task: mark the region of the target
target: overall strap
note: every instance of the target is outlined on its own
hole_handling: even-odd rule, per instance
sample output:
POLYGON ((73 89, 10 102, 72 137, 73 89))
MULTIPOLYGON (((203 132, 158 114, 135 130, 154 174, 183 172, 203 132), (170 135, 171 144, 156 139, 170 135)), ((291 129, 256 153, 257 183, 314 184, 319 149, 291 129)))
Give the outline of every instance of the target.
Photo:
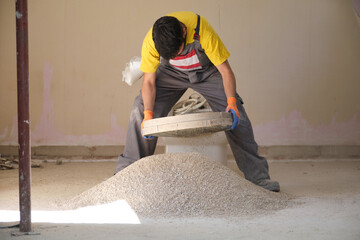
POLYGON ((200 39, 199 31, 200 29, 200 15, 197 14, 197 25, 195 31, 194 38, 193 36, 194 40, 195 40, 199 41, 200 39))

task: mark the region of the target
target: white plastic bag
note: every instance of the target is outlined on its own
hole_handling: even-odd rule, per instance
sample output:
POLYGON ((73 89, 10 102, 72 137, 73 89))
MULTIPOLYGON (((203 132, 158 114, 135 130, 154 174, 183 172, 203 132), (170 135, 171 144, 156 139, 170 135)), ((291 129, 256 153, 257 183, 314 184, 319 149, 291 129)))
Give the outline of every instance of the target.
POLYGON ((130 86, 134 85, 132 84, 134 83, 142 77, 144 73, 140 70, 140 66, 141 58, 139 57, 134 57, 129 61, 131 62, 127 63, 124 71, 122 71, 122 75, 123 75, 122 81, 124 81, 130 86))

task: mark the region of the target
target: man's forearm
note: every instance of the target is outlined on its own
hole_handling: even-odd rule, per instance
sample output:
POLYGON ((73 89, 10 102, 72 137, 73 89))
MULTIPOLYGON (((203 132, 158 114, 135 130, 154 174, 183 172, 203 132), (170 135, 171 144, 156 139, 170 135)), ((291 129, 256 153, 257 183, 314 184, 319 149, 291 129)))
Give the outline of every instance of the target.
POLYGON ((223 77, 223 82, 225 93, 227 97, 227 99, 231 97, 235 97, 236 91, 236 81, 234 75, 235 74, 230 74, 223 77))
POLYGON ((225 62, 217 66, 218 69, 223 79, 224 90, 227 97, 227 98, 234 97, 235 97, 236 91, 236 81, 235 76, 232 70, 228 61, 225 61, 225 62))
POLYGON ((227 112, 231 112, 231 113, 233 117, 233 124, 230 130, 234 130, 240 123, 240 116, 236 103, 236 80, 233 72, 228 61, 225 61, 225 62, 217 66, 218 69, 222 77, 223 81, 224 89, 227 99, 227 107, 225 111, 227 112))
POLYGON ((145 73, 141 91, 144 105, 144 111, 148 110, 153 111, 154 107, 155 100, 156 94, 156 87, 155 83, 156 75, 155 73, 145 73))

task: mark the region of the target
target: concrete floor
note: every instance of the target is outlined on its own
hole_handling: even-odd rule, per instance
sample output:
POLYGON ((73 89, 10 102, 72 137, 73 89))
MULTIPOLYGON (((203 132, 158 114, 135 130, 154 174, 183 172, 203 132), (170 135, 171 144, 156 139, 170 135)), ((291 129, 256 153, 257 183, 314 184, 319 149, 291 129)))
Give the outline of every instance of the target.
MULTIPOLYGON (((149 219, 141 219, 141 224, 104 224, 32 223, 33 230, 41 235, 22 236, 21 239, 117 239, 261 239, 360 239, 360 159, 345 159, 331 160, 325 159, 309 160, 299 159, 295 160, 269 161, 271 176, 281 183, 281 191, 296 196, 295 201, 301 203, 290 208, 275 212, 269 215, 231 219, 173 219, 169 220, 149 219)), ((32 210, 55 210, 53 204, 60 199, 68 199, 103 181, 112 175, 116 162, 65 163, 57 166, 54 162, 44 163, 44 169, 32 169, 32 210)), ((3 219, 6 214, 5 210, 13 211, 18 209, 18 170, 0 171, 0 219, 3 219)), ((13 239, 11 232, 17 233, 19 229, 0 229, 0 239, 13 239)), ((229 160, 228 166, 239 173, 234 162, 229 160)), ((1 226, 7 226, 17 223, 0 220, 1 226)), ((121 211, 114 214, 121 215, 121 211)))

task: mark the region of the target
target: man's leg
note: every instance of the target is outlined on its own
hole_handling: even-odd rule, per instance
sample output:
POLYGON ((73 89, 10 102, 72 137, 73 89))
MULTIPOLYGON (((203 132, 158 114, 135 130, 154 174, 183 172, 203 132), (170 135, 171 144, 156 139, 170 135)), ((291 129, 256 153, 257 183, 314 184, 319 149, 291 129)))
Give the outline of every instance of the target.
MULTIPOLYGON (((132 110, 131 110, 124 152, 120 155, 117 161, 115 173, 116 173, 138 160, 142 158, 153 154, 155 150, 157 142, 157 136, 152 140, 143 138, 141 134, 141 125, 144 115, 143 116, 144 108, 141 93, 135 98, 132 110)), ((156 83, 157 85, 156 96, 154 108, 154 118, 162 117, 166 116, 173 106, 187 89, 186 81, 182 80, 178 80, 173 76, 168 75, 166 72, 158 71, 156 83)))
MULTIPOLYGON (((240 125, 235 130, 225 131, 226 136, 233 153, 236 162, 239 168, 244 174, 246 179, 258 185, 264 185, 264 180, 270 179, 267 160, 264 158, 258 155, 258 146, 255 141, 251 123, 242 104, 241 98, 236 94, 237 105, 240 115, 240 125)), ((213 111, 218 112, 224 112, 227 106, 227 98, 224 91, 222 80, 220 73, 218 71, 202 82, 191 85, 190 87, 204 96, 207 100, 213 111)), ((278 191, 276 186, 272 186, 269 190, 278 191)))

